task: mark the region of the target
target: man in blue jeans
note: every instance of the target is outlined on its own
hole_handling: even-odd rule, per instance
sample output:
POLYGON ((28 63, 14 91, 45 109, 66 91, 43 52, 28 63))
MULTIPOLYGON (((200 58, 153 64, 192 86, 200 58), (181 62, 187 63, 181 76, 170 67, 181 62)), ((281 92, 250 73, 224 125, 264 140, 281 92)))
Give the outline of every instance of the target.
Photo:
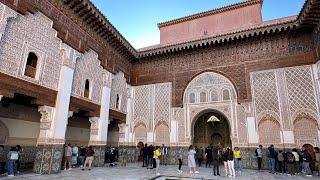
POLYGON ((8 171, 8 175, 9 177, 13 177, 14 175, 15 163, 18 159, 19 156, 18 151, 16 147, 12 147, 7 155, 8 163, 8 167, 7 165, 8 171))
POLYGON ((275 173, 275 162, 277 155, 277 154, 274 148, 274 145, 270 145, 269 149, 268 147, 269 155, 268 153, 269 161, 269 172, 273 174, 275 173))
POLYGON ((312 176, 312 173, 310 167, 310 162, 312 158, 310 154, 305 148, 306 147, 302 147, 302 154, 303 162, 302 167, 303 165, 303 172, 306 173, 306 176, 312 176))

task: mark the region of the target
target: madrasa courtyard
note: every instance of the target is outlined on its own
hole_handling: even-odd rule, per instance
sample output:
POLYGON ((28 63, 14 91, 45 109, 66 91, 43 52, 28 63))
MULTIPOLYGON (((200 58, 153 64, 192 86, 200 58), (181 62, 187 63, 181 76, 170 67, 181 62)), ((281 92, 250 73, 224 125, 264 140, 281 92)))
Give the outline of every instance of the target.
POLYGON ((262 12, 268 0, 248 0, 158 23, 160 43, 136 49, 91 0, 0 0, 0 173, 4 178, 31 179, 164 179, 176 178, 179 159, 183 159, 184 173, 178 174, 182 178, 215 179, 210 168, 199 168, 200 174, 190 174, 186 166, 192 167, 201 160, 220 164, 222 175, 223 161, 228 168, 240 169, 239 162, 244 170, 240 175, 230 170, 228 175, 241 179, 302 179, 307 175, 317 176, 320 154, 318 148, 320 143, 320 0, 305 0, 295 15, 264 20, 262 12), (161 164, 159 172, 140 167, 143 165, 157 167, 158 159, 161 164), (293 174, 304 172, 296 176, 272 174, 279 171, 293 174), (91 171, 80 171, 84 164, 92 166, 91 171), (119 167, 127 162, 128 167, 119 167), (105 167, 116 164, 115 168, 105 167), (74 166, 73 170, 64 170, 74 166))

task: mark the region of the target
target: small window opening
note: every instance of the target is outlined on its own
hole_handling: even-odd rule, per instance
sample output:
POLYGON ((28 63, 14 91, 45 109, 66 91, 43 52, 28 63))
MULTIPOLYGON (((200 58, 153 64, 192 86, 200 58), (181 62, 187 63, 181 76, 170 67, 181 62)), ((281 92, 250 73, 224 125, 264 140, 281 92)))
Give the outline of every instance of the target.
POLYGON ((85 86, 84 95, 85 98, 89 98, 90 90, 90 86, 88 78, 85 82, 85 86))
POLYGON ((32 52, 31 51, 28 55, 27 61, 25 69, 25 71, 24 75, 32 78, 35 78, 36 74, 37 66, 38 58, 36 54, 32 52))

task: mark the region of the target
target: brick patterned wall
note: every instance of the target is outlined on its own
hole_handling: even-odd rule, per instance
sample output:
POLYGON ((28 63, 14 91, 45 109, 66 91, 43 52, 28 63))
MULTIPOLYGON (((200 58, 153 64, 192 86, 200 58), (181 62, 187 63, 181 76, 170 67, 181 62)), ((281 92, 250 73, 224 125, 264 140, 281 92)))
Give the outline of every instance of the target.
MULTIPOLYGON (((0 45, 0 70, 5 73, 52 89, 57 89, 62 61, 62 54, 60 50, 61 46, 61 42, 57 37, 57 32, 52 27, 52 21, 41 13, 34 13, 36 14, 19 15, 15 18, 9 18, 5 28, 5 32, 1 38, 0 45), (37 74, 35 79, 25 76, 24 73, 27 57, 30 52, 34 52, 38 57, 37 74)), ((3 27, 3 19, 1 24, 3 27)))
POLYGON ((89 100, 90 100, 96 104, 100 104, 101 99, 101 95, 103 83, 103 69, 101 65, 100 67, 100 61, 98 60, 98 56, 94 51, 90 50, 83 54, 82 58, 77 59, 75 67, 73 83, 72 88, 72 95, 76 96, 77 97, 84 98, 84 97, 85 82, 87 78, 89 80, 90 90, 89 100))

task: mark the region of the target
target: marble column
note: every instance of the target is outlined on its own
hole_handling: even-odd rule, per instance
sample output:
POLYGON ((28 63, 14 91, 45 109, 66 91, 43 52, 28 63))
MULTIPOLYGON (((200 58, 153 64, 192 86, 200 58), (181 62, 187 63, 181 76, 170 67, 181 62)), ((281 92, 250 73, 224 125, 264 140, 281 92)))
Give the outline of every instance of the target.
POLYGON ((108 129, 109 119, 109 106, 110 102, 111 86, 111 81, 110 74, 106 70, 103 75, 103 84, 101 102, 100 117, 90 117, 89 120, 91 122, 90 133, 90 138, 89 145, 93 146, 95 153, 95 157, 93 164, 95 166, 103 166, 104 164, 104 151, 106 146, 108 129))
POLYGON ((68 121, 69 114, 69 106, 72 87, 72 83, 76 56, 74 55, 76 54, 74 50, 65 44, 62 51, 63 57, 63 64, 61 68, 56 101, 55 107, 43 106, 38 107, 41 114, 40 125, 40 131, 39 136, 37 142, 37 152, 36 159, 34 165, 34 172, 38 174, 46 174, 59 173, 61 169, 61 164, 63 152, 63 146, 65 142, 65 134, 68 121))
POLYGON ((52 136, 53 132, 54 124, 53 118, 54 116, 55 108, 53 107, 46 106, 42 106, 38 108, 40 113, 41 113, 40 126, 40 131, 38 140, 37 145, 37 149, 36 158, 34 164, 34 172, 38 174, 49 174, 56 173, 60 172, 61 162, 63 153, 63 149, 64 139, 59 139, 52 136))

